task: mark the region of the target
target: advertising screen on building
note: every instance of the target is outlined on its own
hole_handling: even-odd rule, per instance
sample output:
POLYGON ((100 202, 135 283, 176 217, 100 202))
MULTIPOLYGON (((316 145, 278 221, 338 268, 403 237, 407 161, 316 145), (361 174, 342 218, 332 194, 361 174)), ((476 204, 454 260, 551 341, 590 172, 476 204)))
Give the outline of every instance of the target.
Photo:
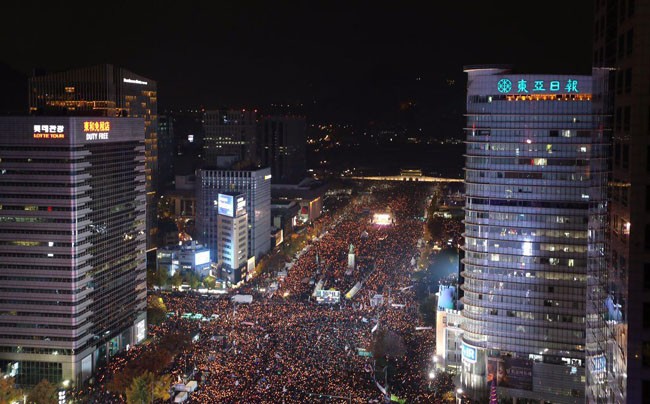
POLYGON ((235 212, 233 204, 233 196, 225 194, 218 194, 218 214, 227 216, 234 217, 234 212, 235 212))
POLYGON ((533 361, 529 359, 506 357, 489 357, 487 361, 487 378, 489 383, 492 379, 496 379, 497 386, 515 389, 526 390, 532 390, 533 376, 532 378, 533 368, 533 361))
POLYGON ((236 199, 236 216, 240 216, 246 213, 246 201, 244 197, 239 195, 236 199))
POLYGON ((210 251, 208 250, 209 251, 204 251, 196 253, 195 256, 195 265, 202 265, 210 262, 210 251))

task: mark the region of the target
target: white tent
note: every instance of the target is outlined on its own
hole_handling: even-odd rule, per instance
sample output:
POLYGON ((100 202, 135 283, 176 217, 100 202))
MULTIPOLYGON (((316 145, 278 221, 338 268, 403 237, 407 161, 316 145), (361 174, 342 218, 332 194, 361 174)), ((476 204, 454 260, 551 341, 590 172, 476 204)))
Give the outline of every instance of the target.
POLYGON ((249 304, 253 301, 253 296, 251 295, 246 295, 238 294, 231 297, 231 301, 234 303, 245 303, 249 304))
POLYGON ((186 391, 191 392, 195 391, 198 385, 197 382, 198 381, 192 380, 186 384, 186 391))

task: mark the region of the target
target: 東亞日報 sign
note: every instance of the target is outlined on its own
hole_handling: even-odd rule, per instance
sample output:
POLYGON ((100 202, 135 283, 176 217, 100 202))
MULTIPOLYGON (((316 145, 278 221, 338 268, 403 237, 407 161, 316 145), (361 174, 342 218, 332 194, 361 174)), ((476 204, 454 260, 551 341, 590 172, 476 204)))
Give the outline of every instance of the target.
POLYGON ((525 80, 527 79, 512 80, 508 78, 501 78, 497 83, 497 89, 499 93, 506 94, 510 93, 523 94, 529 94, 555 92, 572 93, 579 93, 579 84, 578 80, 568 79, 564 81, 554 80, 525 80))

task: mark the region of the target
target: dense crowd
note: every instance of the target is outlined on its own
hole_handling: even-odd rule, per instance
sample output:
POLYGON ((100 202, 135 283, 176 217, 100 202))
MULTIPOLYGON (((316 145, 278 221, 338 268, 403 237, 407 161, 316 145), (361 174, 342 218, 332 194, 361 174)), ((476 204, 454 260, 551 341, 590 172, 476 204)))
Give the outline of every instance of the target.
MULTIPOLYGON (((151 344, 136 347, 109 364, 97 381, 98 386, 104 386, 106 375, 116 374, 129 361, 135 360, 149 349, 156 349, 156 341, 174 332, 191 336, 192 341, 163 372, 172 375, 175 381, 197 380, 199 387, 189 398, 190 403, 293 403, 316 402, 382 402, 385 397, 382 387, 411 403, 438 402, 444 392, 432 389, 428 375, 434 344, 434 332, 416 330, 419 320, 412 284, 413 258, 418 256, 417 241, 423 235, 423 223, 418 217, 422 212, 426 188, 403 184, 375 189, 371 195, 354 200, 337 214, 324 216, 317 223, 323 230, 319 237, 311 241, 289 266, 286 276, 272 295, 258 287, 261 279, 254 280, 236 293, 248 293, 254 296, 253 303, 234 305, 227 296, 214 298, 191 294, 179 296, 162 294, 171 316, 159 327, 150 326, 151 344), (402 356, 387 358, 390 371, 386 375, 376 366, 375 357, 360 355, 360 351, 370 351, 374 334, 378 329, 391 330, 403 339, 406 351, 402 356), (335 289, 341 292, 341 304, 318 304, 312 296, 314 286, 305 279, 323 280, 323 289, 335 289), (393 219, 391 225, 381 226, 372 223, 372 212, 389 212, 393 219), (351 300, 343 296, 359 281, 363 287, 351 300), (352 243, 357 266, 349 272, 348 257, 352 243), (184 318, 185 313, 201 313, 204 321, 184 318), (381 293, 385 301, 378 305, 371 304, 371 297, 381 293)), ((122 397, 99 391, 94 397, 100 402, 122 402, 122 397)))

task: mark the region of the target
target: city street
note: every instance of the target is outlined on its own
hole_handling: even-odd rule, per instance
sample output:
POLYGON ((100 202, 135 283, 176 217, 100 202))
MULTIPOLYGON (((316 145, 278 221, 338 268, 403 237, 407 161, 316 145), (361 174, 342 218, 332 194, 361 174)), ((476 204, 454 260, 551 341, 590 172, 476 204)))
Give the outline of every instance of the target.
MULTIPOLYGON (((352 199, 339 216, 325 215, 318 222, 325 231, 298 254, 273 294, 259 290, 256 279, 236 292, 253 296, 253 303, 233 306, 228 296, 209 298, 194 294, 176 296, 162 295, 171 316, 162 326, 150 329, 154 342, 176 332, 195 338, 164 372, 183 383, 195 378, 199 389, 189 395, 189 403, 236 402, 300 403, 308 401, 347 402, 380 402, 391 395, 413 402, 433 402, 445 392, 430 388, 429 372, 435 333, 414 329, 421 325, 412 285, 412 259, 418 256, 417 242, 423 232, 423 223, 420 219, 428 187, 414 184, 394 184, 374 188, 372 193, 352 199), (317 304, 312 294, 315 285, 304 282, 304 278, 316 278, 324 289, 340 291, 340 304, 317 304), (371 224, 373 212, 392 212, 392 224, 382 225, 371 224), (357 258, 355 267, 351 272, 347 263, 351 244, 357 258), (362 286, 351 300, 343 296, 359 282, 362 286), (379 334, 393 336, 389 342, 376 342, 379 334), (373 349, 384 351, 384 356, 372 355, 373 349), (375 295, 381 295, 383 301, 375 306, 375 295)), ((138 352, 157 349, 155 342, 145 347, 135 347, 128 354, 137 361, 138 352)), ((118 373, 125 362, 117 361, 118 367, 111 366, 110 372, 118 373)))

